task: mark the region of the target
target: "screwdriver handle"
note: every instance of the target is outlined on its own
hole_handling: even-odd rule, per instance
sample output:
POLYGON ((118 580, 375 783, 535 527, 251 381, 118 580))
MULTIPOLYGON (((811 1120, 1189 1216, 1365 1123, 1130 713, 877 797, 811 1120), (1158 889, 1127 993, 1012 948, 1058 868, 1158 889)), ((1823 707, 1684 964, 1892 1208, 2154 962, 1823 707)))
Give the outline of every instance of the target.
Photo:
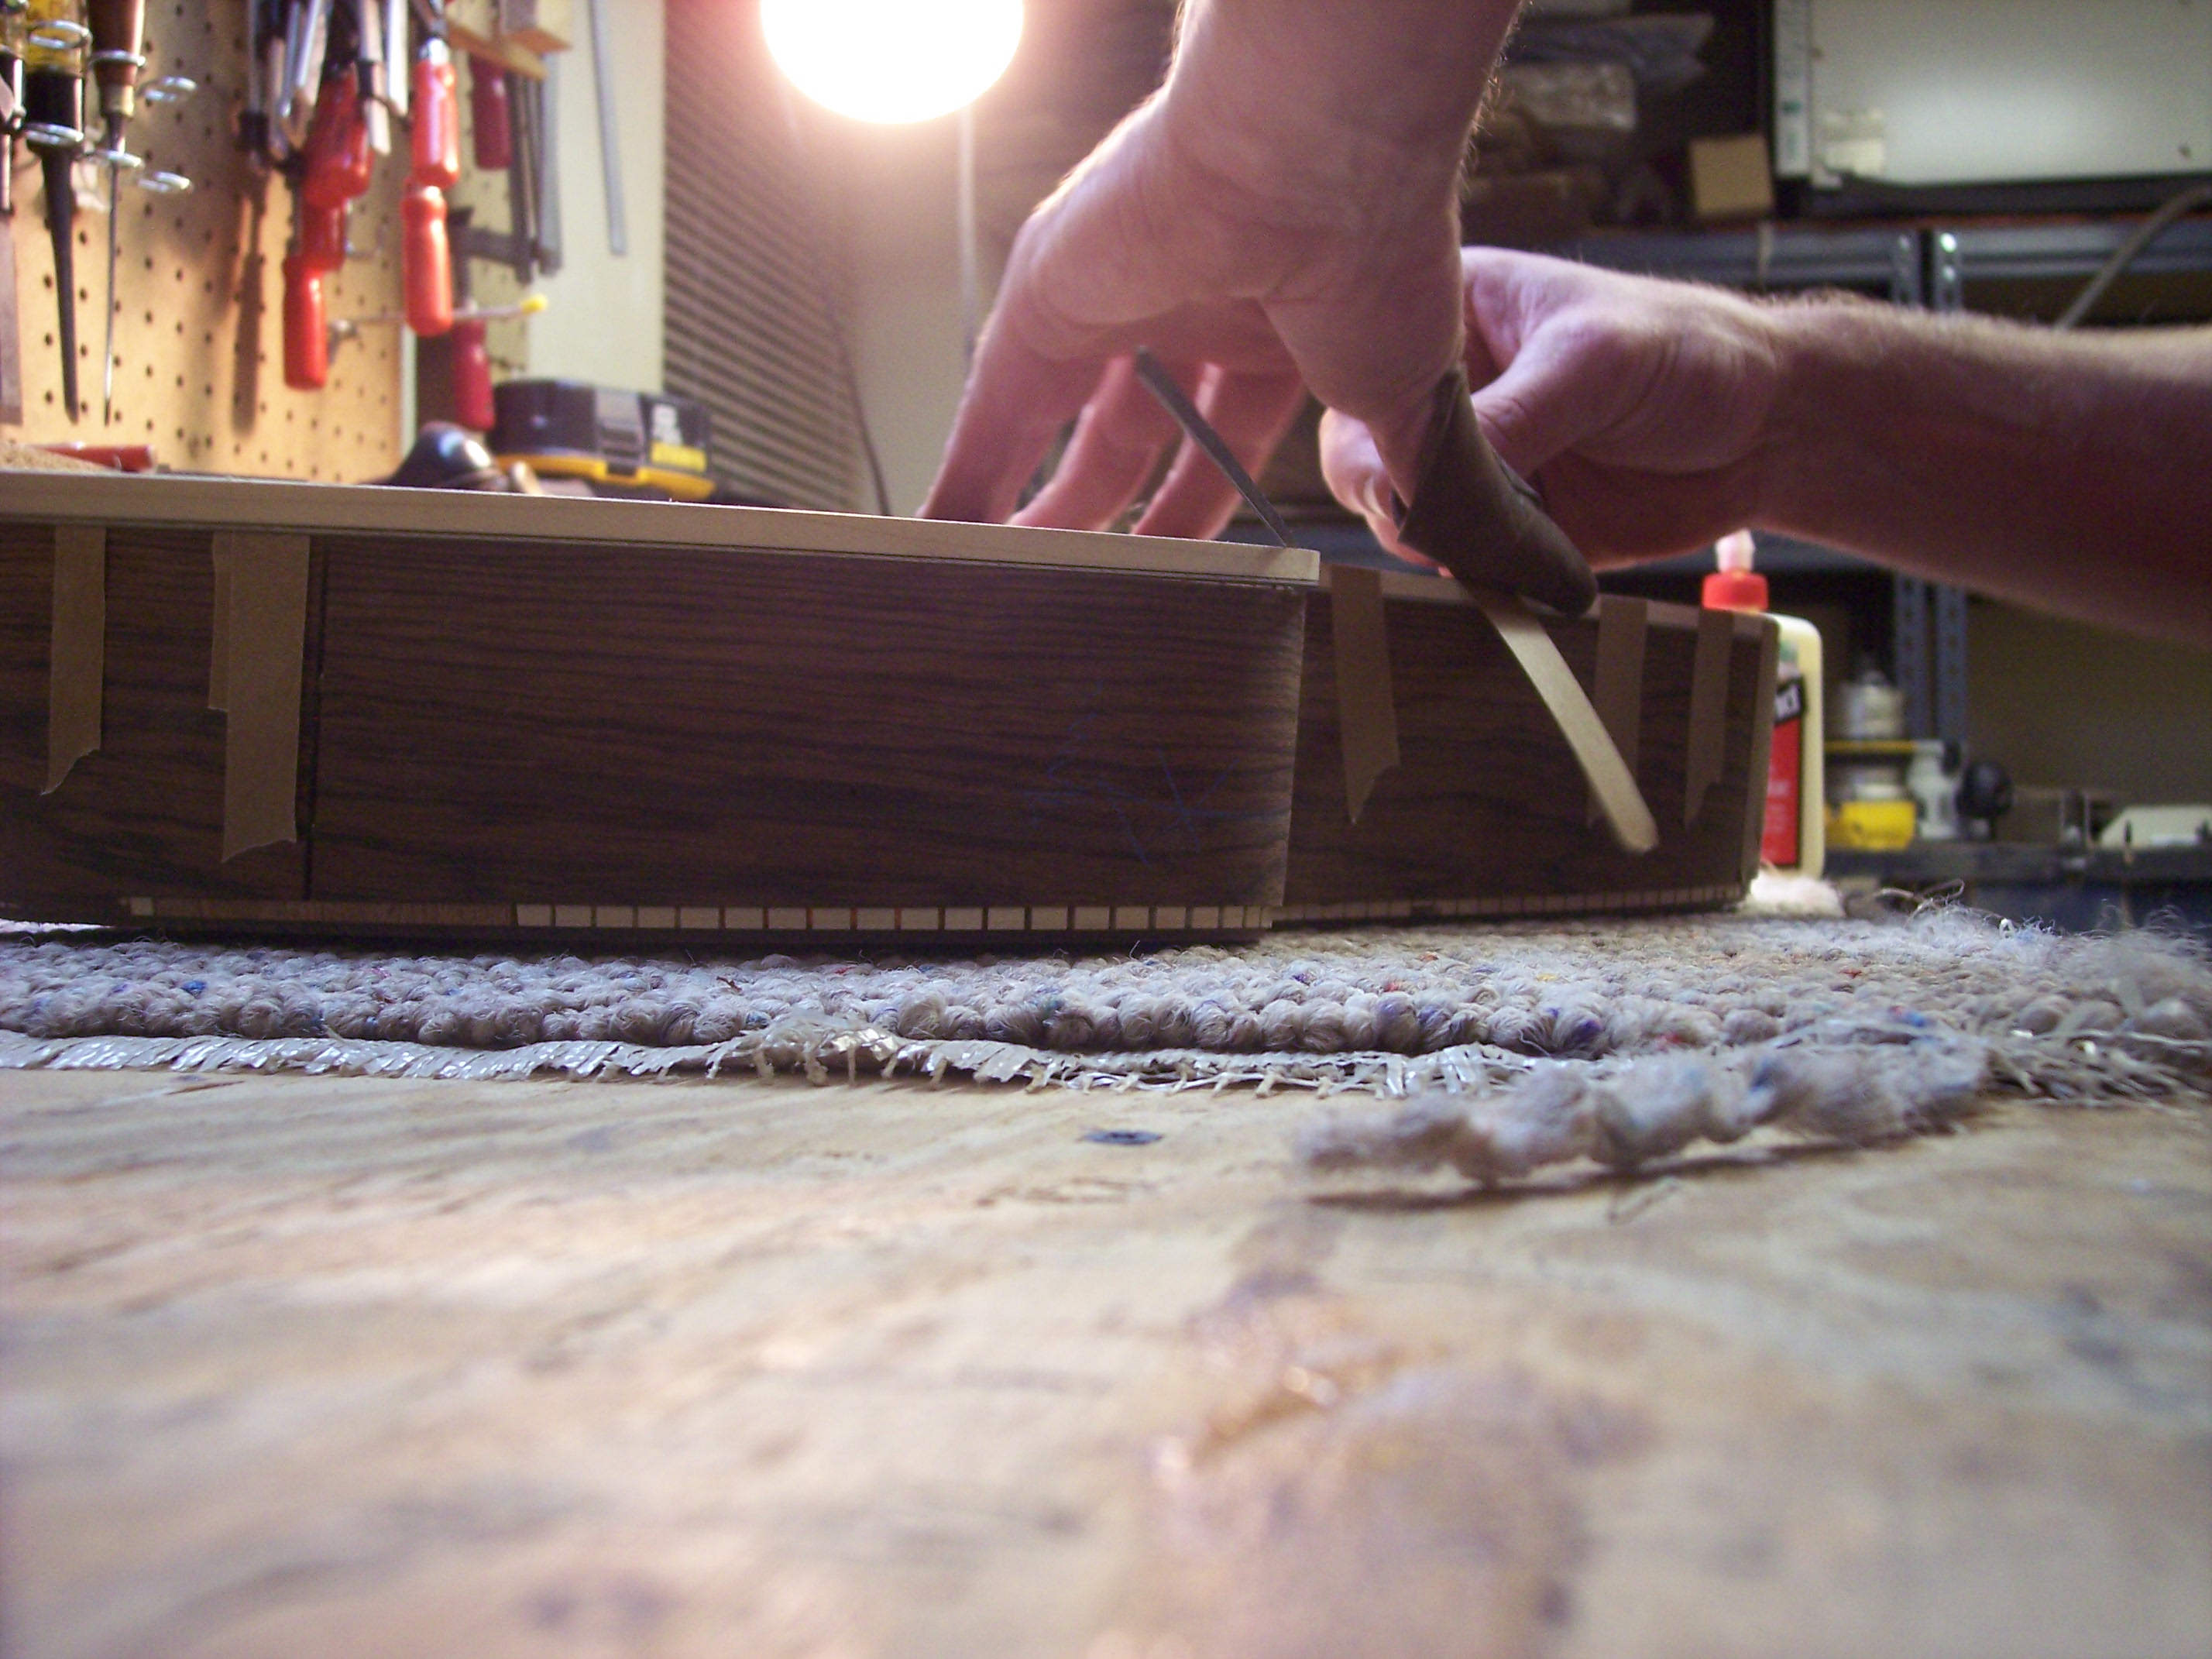
POLYGON ((297 252, 307 268, 324 273, 335 273, 342 269, 347 258, 347 208, 343 204, 323 206, 300 198, 295 207, 300 222, 297 252))
POLYGON ((459 424, 480 432, 489 432, 497 423, 487 337, 488 324, 481 319, 465 319, 453 322, 451 335, 450 380, 453 417, 459 424))
POLYGON ((91 69, 100 93, 100 108, 113 140, 134 112, 136 88, 144 61, 141 50, 144 37, 145 0, 88 0, 86 15, 91 34, 91 69))
POLYGON ((507 76, 504 70, 481 58, 471 58, 471 110, 474 164, 480 172, 505 171, 511 164, 513 152, 511 135, 507 76))
POLYGON ((457 82, 454 69, 442 41, 431 40, 412 66, 412 117, 410 185, 448 189, 457 183, 460 175, 457 82))
POLYGON ((372 181, 374 160, 356 76, 345 74, 325 81, 302 150, 305 169, 300 191, 301 201, 318 208, 343 210, 354 199, 366 193, 372 181))
POLYGON ((453 327, 453 270, 447 226, 447 205, 441 190, 431 185, 410 184, 403 198, 404 301, 407 324, 418 336, 433 337, 445 334, 453 327))
POLYGON ((283 317, 285 380, 288 386, 302 391, 319 390, 328 382, 329 349, 322 269, 311 263, 303 252, 295 251, 286 257, 283 265, 284 287, 283 317))

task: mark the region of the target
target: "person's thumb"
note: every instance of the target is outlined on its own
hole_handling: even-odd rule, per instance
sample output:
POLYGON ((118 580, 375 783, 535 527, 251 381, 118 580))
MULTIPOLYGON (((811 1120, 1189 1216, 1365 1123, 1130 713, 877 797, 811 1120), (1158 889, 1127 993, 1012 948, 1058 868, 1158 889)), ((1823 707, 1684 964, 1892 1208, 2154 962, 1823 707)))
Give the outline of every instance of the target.
POLYGON ((1373 429, 1365 422, 1329 409, 1323 413, 1319 431, 1319 452, 1323 477, 1334 496, 1347 509, 1359 514, 1384 548, 1400 556, 1428 566, 1435 562, 1404 546, 1397 538, 1396 488, 1376 442, 1373 429))

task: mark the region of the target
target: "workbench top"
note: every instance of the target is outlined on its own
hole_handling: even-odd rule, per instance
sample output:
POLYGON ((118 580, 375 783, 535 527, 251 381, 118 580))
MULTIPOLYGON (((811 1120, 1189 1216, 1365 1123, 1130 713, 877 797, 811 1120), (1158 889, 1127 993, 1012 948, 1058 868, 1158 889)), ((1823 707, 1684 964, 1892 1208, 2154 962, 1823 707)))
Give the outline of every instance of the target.
POLYGON ((0 1078, 0 1218, 6 1244, 0 1409, 0 1592, 10 1655, 1043 1655, 1097 1659, 1228 1655, 2202 1655, 2212 1640, 2212 1108, 1994 1108, 1961 1132, 1873 1152, 1736 1149, 1638 1182, 1573 1173, 1510 1194, 1438 1186, 1318 1188, 1291 1167, 1287 1136, 1315 1108, 1302 1097, 1118 1095, 787 1082, 460 1085, 360 1079, 70 1073, 0 1078), (1144 1145, 1085 1140, 1096 1129, 1157 1133, 1144 1145))

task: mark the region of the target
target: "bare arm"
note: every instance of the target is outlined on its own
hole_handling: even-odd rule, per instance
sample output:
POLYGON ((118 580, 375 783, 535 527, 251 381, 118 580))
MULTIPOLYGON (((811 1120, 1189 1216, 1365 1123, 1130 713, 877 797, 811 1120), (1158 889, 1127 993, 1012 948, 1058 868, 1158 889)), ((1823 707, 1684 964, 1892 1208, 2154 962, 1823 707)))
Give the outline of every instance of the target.
POLYGON ((1816 303, 1774 313, 1785 364, 1770 433, 1759 519, 1763 524, 1881 559, 1917 574, 2120 628, 2212 646, 2212 328, 2067 335, 1972 318, 1934 318, 1873 306, 1816 303))
MULTIPOLYGON (((1713 289, 1621 275, 1540 256, 1472 248, 1462 251, 1468 373, 1478 419, 1504 459, 1542 484, 1555 517, 1597 564, 1690 551, 1743 526, 1799 534, 1943 581, 2136 631, 2212 645, 2212 329, 2073 335, 1984 319, 1938 317, 1845 298, 1761 303, 1713 289)), ((1334 492, 1389 541, 1389 479, 1363 423, 1333 412, 1323 423, 1323 464, 1334 492)))
MULTIPOLYGON (((1022 515, 1026 521, 1091 527, 1112 521, 1143 484, 1176 432, 1127 371, 1127 355, 1147 344, 1169 365, 1249 466, 1265 460, 1310 390, 1377 433, 1382 457, 1410 489, 1432 387, 1461 353, 1456 178, 1466 137, 1517 0, 1189 0, 1168 83, 1103 143, 1037 211, 1018 236, 926 514, 945 518, 1004 519, 1051 439, 1079 413, 1078 431, 1051 486, 1022 515)), ((1199 454, 1185 448, 1139 526, 1149 532, 1210 536, 1233 511, 1234 494, 1199 454)))

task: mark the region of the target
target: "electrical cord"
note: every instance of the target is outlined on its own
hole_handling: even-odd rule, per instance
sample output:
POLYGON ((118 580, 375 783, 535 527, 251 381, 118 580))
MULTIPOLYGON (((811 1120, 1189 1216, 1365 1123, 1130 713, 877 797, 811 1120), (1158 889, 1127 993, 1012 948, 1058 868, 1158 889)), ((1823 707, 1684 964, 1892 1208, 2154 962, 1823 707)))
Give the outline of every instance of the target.
POLYGON ((2111 285, 2151 243, 2178 221, 2198 207, 2212 204, 2212 181, 2206 181, 2181 191, 2168 199, 2135 228, 2087 282, 2053 325, 2054 331, 2070 331, 2088 316, 2111 285))
MULTIPOLYGON (((833 343, 860 446, 867 465, 878 515, 893 516, 884 474, 872 436, 841 312, 829 280, 813 284, 820 302, 824 325, 833 343)), ((803 234, 817 264, 823 262, 825 241, 815 208, 807 173, 810 160, 799 117, 788 85, 779 73, 774 79, 793 158, 799 174, 798 184, 803 234)))

